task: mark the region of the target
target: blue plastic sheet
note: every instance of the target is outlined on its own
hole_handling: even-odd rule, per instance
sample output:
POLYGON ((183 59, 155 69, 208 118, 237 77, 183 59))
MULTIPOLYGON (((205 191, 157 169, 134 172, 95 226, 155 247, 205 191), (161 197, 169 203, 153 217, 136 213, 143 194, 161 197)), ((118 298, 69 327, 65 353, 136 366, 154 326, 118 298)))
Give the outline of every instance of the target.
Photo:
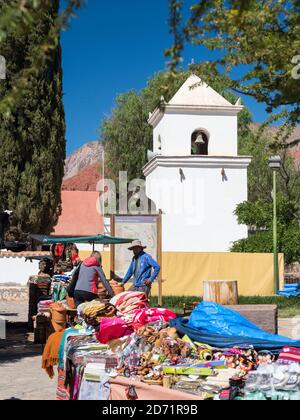
POLYGON ((189 320, 178 318, 170 323, 181 333, 188 335, 191 339, 208 344, 214 347, 222 348, 226 348, 234 346, 251 345, 258 349, 263 349, 267 350, 279 351, 285 346, 289 346, 300 347, 300 341, 295 341, 285 337, 268 333, 253 324, 236 312, 214 303, 208 302, 203 302, 193 311, 189 320))
POLYGON ((278 292, 277 294, 288 298, 292 297, 296 297, 300 296, 300 284, 285 284, 284 288, 283 290, 278 292))

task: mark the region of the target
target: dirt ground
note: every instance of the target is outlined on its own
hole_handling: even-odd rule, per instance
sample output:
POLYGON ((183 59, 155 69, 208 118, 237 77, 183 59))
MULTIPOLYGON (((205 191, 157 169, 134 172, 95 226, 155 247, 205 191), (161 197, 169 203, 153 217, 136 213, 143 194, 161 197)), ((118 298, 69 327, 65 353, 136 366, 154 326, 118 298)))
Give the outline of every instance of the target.
MULTIPOLYGON (((33 344, 33 335, 26 332, 27 312, 27 304, 6 303, 0 302, 0 317, 4 317, 8 320, 7 336, 6 340, 0 340, 0 400, 10 399, 33 400, 55 400, 56 384, 57 376, 52 381, 41 368, 41 362, 42 346, 33 344)), ((279 322, 279 333, 296 339, 300 337, 299 318, 298 320, 292 319, 281 319, 279 322)))
POLYGON ((6 303, 0 302, 0 317, 5 317, 7 320, 6 340, 0 340, 0 400, 10 399, 31 400, 54 400, 56 389, 56 377, 52 381, 45 372, 41 368, 41 362, 42 346, 33 343, 33 334, 27 334, 26 326, 27 316, 27 304, 6 303))

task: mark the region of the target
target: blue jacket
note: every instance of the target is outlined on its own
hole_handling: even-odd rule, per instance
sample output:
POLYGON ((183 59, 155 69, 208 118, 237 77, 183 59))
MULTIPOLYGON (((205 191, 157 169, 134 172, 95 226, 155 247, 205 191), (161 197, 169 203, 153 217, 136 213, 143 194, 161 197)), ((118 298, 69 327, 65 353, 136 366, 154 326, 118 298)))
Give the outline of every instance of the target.
MULTIPOLYGON (((149 279, 153 283, 157 277, 160 271, 160 265, 148 254, 143 251, 139 254, 138 259, 138 266, 135 278, 133 280, 134 286, 138 287, 145 286, 144 281, 149 279), (153 268, 153 273, 151 272, 153 268)), ((135 258, 133 258, 130 266, 128 271, 123 280, 123 285, 127 283, 134 274, 135 270, 135 258)))

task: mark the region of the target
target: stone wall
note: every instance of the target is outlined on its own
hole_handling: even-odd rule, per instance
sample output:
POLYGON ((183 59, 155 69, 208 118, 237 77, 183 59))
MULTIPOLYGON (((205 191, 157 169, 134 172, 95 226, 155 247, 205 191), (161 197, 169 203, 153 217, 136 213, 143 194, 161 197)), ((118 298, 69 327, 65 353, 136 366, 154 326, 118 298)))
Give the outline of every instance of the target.
POLYGON ((8 284, 0 284, 0 302, 14 302, 19 303, 28 301, 28 288, 29 287, 20 285, 14 284, 15 285, 8 284))

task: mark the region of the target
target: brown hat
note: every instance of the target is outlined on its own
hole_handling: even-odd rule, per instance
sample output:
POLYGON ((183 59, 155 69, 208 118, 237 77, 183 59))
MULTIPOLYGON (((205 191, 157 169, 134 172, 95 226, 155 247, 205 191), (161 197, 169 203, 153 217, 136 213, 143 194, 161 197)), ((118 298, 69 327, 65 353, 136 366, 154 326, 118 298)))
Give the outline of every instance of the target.
POLYGON ((148 246, 143 246, 141 241, 137 240, 133 241, 130 248, 127 248, 132 251, 135 247, 140 247, 144 249, 148 248, 146 247, 148 246))

